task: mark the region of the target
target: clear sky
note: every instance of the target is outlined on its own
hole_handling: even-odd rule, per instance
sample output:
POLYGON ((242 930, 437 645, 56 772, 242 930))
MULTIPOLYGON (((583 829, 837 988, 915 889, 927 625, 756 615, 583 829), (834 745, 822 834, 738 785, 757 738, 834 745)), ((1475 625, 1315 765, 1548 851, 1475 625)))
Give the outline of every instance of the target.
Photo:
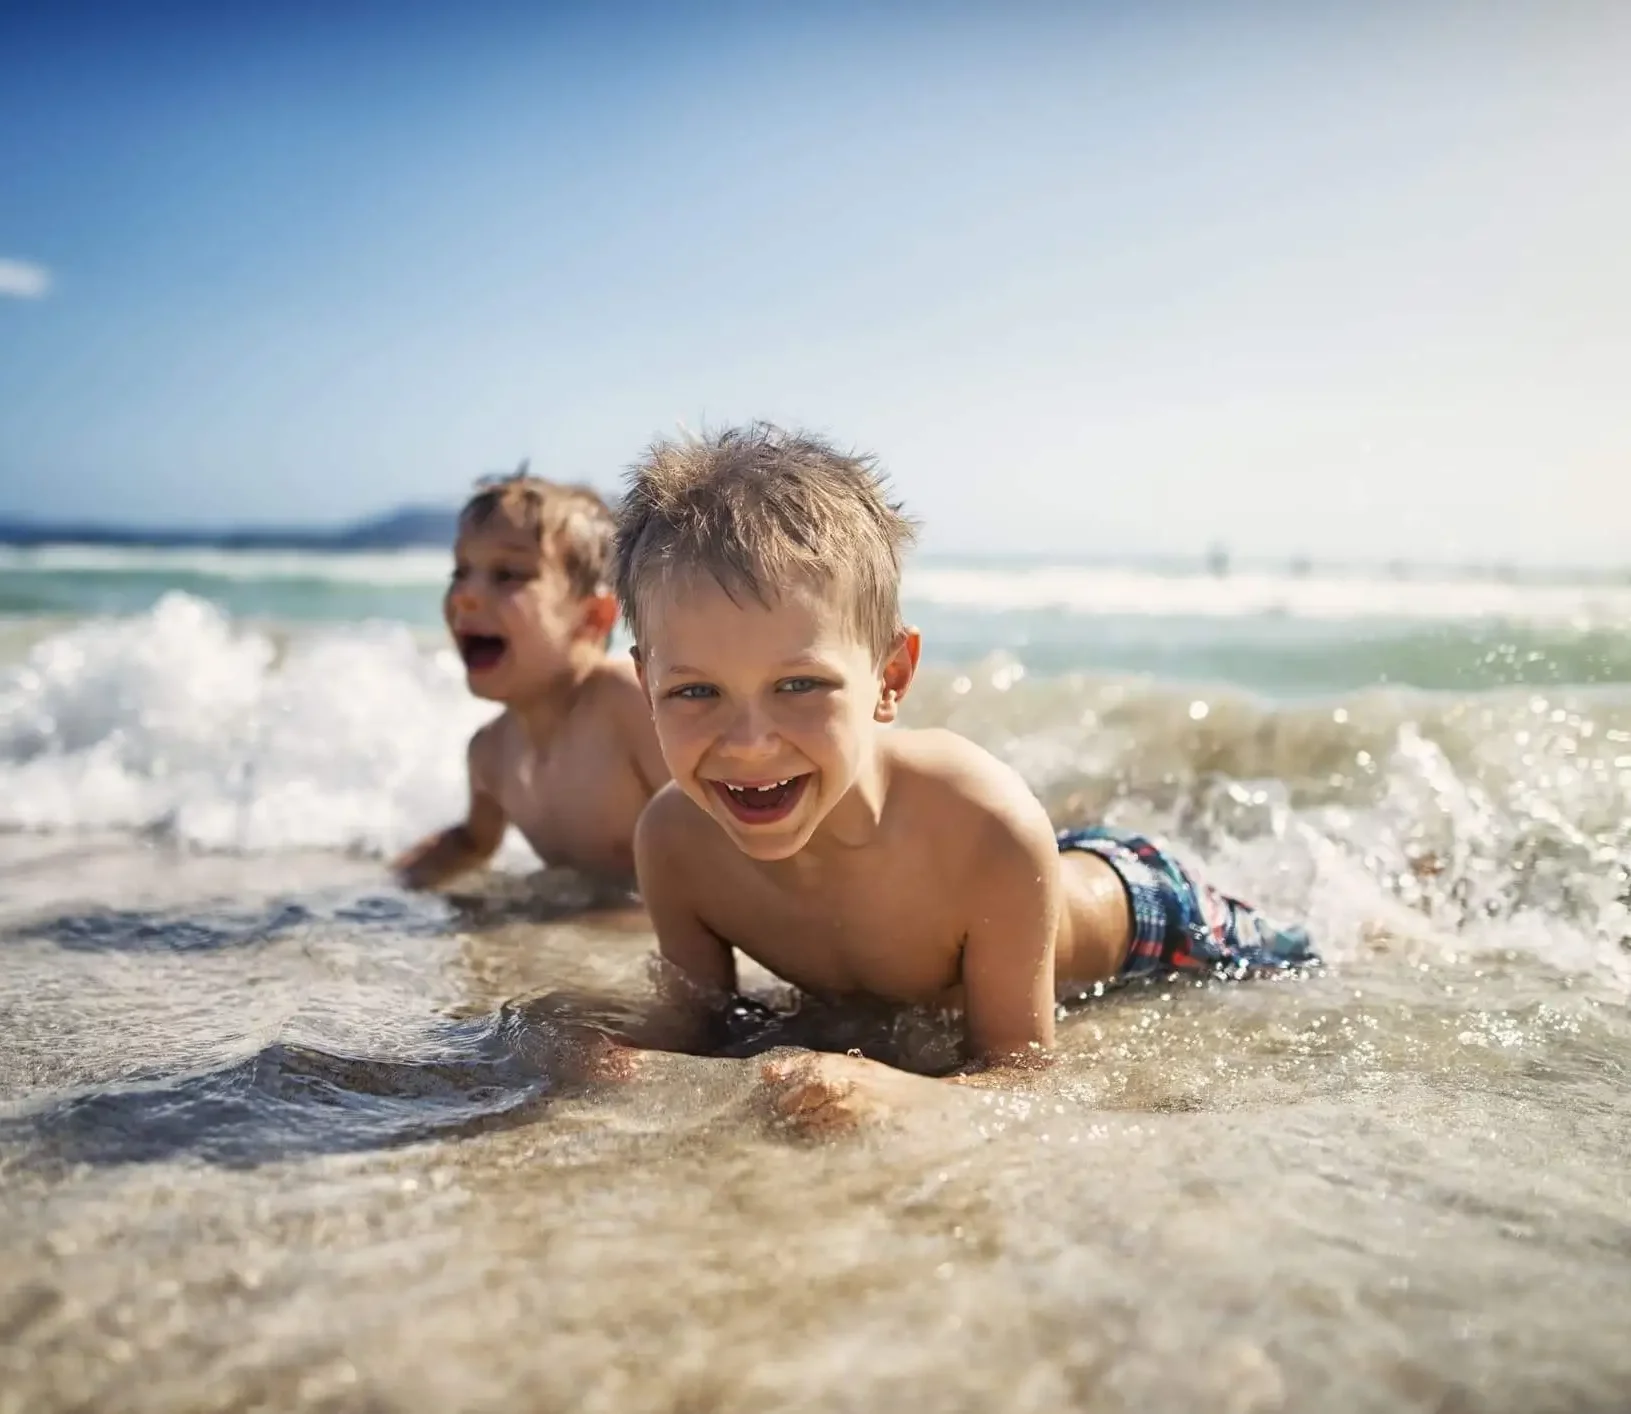
POLYGON ((1631 546, 1631 3, 1478 3, 779 4, 237 3, 0 3, 0 513, 156 523, 329 522, 412 501, 455 501, 475 474, 515 463, 609 486, 650 437, 675 428, 767 416, 877 451, 940 551, 1191 551, 1221 540, 1242 553, 1457 556, 1625 563, 1631 546))

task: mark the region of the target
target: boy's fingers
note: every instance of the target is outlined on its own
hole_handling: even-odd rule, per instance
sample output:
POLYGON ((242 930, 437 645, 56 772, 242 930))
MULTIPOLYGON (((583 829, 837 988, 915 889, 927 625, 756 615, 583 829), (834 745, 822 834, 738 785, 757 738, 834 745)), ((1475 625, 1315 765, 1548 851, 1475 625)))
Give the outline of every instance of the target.
POLYGON ((815 1057, 807 1055, 795 1055, 776 1058, 765 1061, 761 1067, 761 1077, 767 1084, 783 1084, 801 1075, 813 1073, 816 1063, 815 1057))
POLYGON ((643 1066, 643 1057, 628 1047, 609 1044, 592 1058, 592 1069, 596 1078, 615 1081, 627 1081, 633 1079, 643 1066))
POLYGON ((785 1115, 795 1115, 822 1109, 841 1102, 849 1097, 855 1089, 853 1082, 831 1080, 818 1077, 795 1084, 776 1098, 776 1109, 785 1115))

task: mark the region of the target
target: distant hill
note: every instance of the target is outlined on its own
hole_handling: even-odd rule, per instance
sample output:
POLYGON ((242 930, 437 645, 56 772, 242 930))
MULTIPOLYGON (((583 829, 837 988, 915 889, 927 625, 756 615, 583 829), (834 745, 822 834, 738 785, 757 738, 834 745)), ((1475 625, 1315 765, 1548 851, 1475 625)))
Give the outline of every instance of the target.
POLYGON ((458 516, 457 509, 436 507, 404 507, 387 514, 356 523, 338 533, 338 549, 394 548, 428 546, 443 547, 451 545, 455 535, 458 516))
POLYGON ((448 546, 453 540, 457 518, 457 510, 441 507, 410 506, 334 529, 255 527, 215 529, 169 529, 84 523, 41 523, 0 519, 0 545, 23 547, 67 544, 151 548, 273 549, 329 551, 382 550, 448 546))

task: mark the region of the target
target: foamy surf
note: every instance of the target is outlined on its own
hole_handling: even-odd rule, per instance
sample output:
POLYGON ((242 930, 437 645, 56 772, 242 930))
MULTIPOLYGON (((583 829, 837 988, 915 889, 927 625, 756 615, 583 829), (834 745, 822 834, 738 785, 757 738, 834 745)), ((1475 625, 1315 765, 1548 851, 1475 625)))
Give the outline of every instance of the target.
MULTIPOLYGON (((1620 986, 1631 981, 1626 895, 1631 846, 1631 704, 1620 691, 1510 689, 1458 697, 1382 688, 1311 702, 1269 702, 1235 687, 1200 688, 1113 673, 1027 674, 1016 656, 1001 653, 958 667, 928 666, 908 702, 911 723, 950 725, 1012 762, 1063 824, 1106 817, 1172 834, 1213 860, 1229 885, 1286 913, 1312 913, 1326 945, 1351 954, 1377 926, 1445 946, 1532 947, 1620 986)), ((276 631, 233 620, 206 600, 173 592, 142 616, 88 621, 46 635, 0 673, 0 827, 40 832, 136 831, 207 851, 270 853, 323 850, 382 857, 459 816, 465 804, 463 743, 494 709, 469 697, 453 653, 400 623, 312 626, 276 631)), ((533 868, 531 853, 512 835, 498 861, 502 869, 533 868)))
POLYGON ((207 578, 244 582, 294 579, 368 585, 439 585, 447 580, 452 558, 448 549, 328 552, 313 550, 247 550, 63 544, 25 547, 0 545, 0 574, 151 575, 170 581, 184 577, 207 578))
POLYGON ((168 594, 148 613, 134 618, 86 622, 38 642, 0 676, 0 825, 31 830, 155 829, 190 845, 233 850, 312 848, 391 850, 428 828, 455 820, 464 805, 463 744, 494 708, 470 699, 451 651, 427 651, 404 625, 354 625, 284 638, 231 622, 218 608, 188 594, 168 594))
MULTIPOLYGON (((1274 616, 1320 623, 1383 620, 1413 623, 1471 623, 1485 621, 1589 629, 1631 623, 1631 584, 1598 576, 1514 577, 1427 567, 1394 573, 1338 565, 1304 573, 1247 564, 1230 574, 1178 573, 1130 564, 1004 564, 925 556, 907 569, 902 590, 908 605, 997 612, 1054 611, 1084 617, 1235 619, 1274 616)), ((151 585, 155 597, 174 584, 232 587, 264 584, 272 601, 289 584, 327 585, 343 598, 347 590, 423 590, 422 606, 432 610, 452 564, 447 548, 344 552, 67 545, 0 547, 0 581, 19 586, 67 577, 151 585)))
POLYGON ((1581 631, 1631 622, 1631 586, 1598 582, 1524 583, 1431 573, 1407 578, 1379 577, 1360 573, 1299 576, 1261 572, 1173 575, 1138 569, 1039 565, 1020 568, 924 567, 907 576, 906 597, 931 604, 992 611, 1052 610, 1082 616, 1225 619, 1277 616, 1318 622, 1384 620, 1418 623, 1461 623, 1491 620, 1516 624, 1565 625, 1581 631))

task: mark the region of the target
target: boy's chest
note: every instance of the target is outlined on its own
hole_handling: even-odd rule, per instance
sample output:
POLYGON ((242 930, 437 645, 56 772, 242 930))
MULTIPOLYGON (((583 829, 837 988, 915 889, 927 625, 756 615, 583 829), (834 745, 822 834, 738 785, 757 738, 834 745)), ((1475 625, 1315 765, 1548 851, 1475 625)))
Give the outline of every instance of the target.
POLYGON ((523 744, 509 754, 499 794, 504 812, 544 862, 583 869, 626 871, 632 869, 632 837, 634 824, 645 802, 645 792, 619 744, 600 732, 563 733, 544 751, 523 744))
POLYGON ((838 881, 826 888, 793 893, 756 880, 721 899, 705 920, 718 934, 779 977, 810 993, 831 997, 864 994, 906 1004, 941 1005, 961 982, 962 949, 966 934, 957 905, 958 891, 942 882, 936 890, 928 877, 910 867, 838 881))

